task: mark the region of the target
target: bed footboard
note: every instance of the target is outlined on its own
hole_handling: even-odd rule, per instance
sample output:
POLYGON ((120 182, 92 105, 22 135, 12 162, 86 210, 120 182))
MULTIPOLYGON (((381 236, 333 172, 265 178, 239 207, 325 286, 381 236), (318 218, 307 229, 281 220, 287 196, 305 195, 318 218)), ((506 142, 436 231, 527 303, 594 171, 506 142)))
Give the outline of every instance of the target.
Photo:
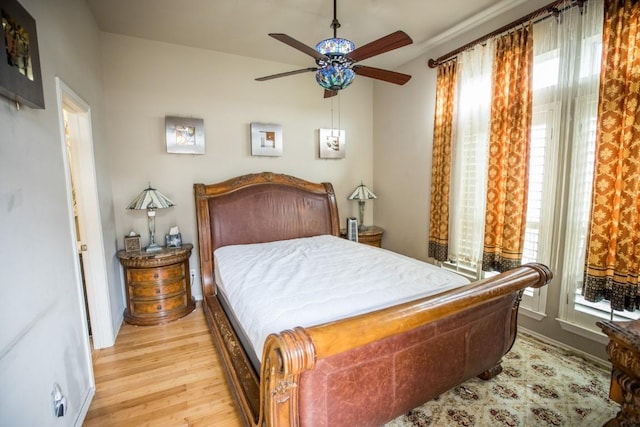
POLYGON ((271 335, 266 342, 261 375, 260 396, 260 425, 275 426, 325 426, 380 425, 431 399, 474 376, 486 373, 496 373, 502 357, 512 347, 516 334, 517 312, 522 292, 527 287, 541 287, 553 277, 548 268, 539 264, 529 264, 467 287, 376 312, 311 328, 300 328, 271 335))

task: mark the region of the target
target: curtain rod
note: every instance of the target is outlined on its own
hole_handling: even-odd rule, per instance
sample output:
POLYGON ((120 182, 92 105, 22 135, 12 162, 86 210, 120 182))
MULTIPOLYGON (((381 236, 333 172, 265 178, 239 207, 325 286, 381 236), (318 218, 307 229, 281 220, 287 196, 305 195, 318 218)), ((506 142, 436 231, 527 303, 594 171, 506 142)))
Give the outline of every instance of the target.
MULTIPOLYGON (((436 59, 428 59, 428 67, 434 68, 452 59, 462 52, 467 50, 492 38, 502 34, 520 25, 531 21, 535 23, 552 16, 558 16, 562 10, 557 8, 568 0, 556 0, 504 26, 456 49, 436 59)), ((584 3, 588 0, 572 0, 571 7, 577 5, 582 12, 584 3)))

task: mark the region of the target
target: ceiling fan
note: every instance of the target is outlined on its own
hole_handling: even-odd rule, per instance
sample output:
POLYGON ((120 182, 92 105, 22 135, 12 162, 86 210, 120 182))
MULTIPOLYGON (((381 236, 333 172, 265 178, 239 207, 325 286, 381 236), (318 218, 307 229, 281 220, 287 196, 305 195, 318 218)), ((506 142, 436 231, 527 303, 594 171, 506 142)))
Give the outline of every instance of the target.
POLYGON ((354 43, 346 39, 337 37, 337 30, 341 25, 336 17, 336 0, 334 0, 334 16, 331 25, 333 29, 333 38, 322 40, 316 44, 315 49, 283 33, 269 33, 270 36, 314 58, 317 66, 256 78, 258 82, 308 72, 316 72, 316 82, 325 89, 324 98, 335 96, 338 92, 351 84, 356 74, 400 85, 405 84, 411 77, 410 75, 368 66, 355 64, 358 62, 383 53, 408 45, 414 41, 403 31, 397 31, 367 44, 356 49, 354 43))

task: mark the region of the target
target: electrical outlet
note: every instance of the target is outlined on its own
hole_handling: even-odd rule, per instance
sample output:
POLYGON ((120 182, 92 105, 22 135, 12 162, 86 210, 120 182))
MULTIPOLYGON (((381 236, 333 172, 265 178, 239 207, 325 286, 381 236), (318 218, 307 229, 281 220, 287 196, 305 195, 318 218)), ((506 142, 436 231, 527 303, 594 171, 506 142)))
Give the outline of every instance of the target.
POLYGON ((67 399, 62 393, 60 386, 56 383, 55 383, 51 394, 53 402, 53 411, 55 417, 62 417, 66 414, 67 404, 67 399))

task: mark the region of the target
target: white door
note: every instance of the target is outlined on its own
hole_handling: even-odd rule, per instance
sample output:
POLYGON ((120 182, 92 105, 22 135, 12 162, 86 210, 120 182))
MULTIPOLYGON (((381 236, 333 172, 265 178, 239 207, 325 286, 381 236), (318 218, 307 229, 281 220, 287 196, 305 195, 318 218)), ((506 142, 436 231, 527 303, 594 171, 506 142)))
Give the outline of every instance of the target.
POLYGON ((93 348, 97 349, 112 346, 115 341, 115 335, 112 324, 108 283, 97 188, 94 157, 90 107, 59 79, 56 79, 62 134, 67 172, 67 186, 70 203, 70 219, 75 240, 78 242, 77 277, 80 294, 85 296, 80 303, 87 314, 86 321, 87 336, 91 330, 93 348))

